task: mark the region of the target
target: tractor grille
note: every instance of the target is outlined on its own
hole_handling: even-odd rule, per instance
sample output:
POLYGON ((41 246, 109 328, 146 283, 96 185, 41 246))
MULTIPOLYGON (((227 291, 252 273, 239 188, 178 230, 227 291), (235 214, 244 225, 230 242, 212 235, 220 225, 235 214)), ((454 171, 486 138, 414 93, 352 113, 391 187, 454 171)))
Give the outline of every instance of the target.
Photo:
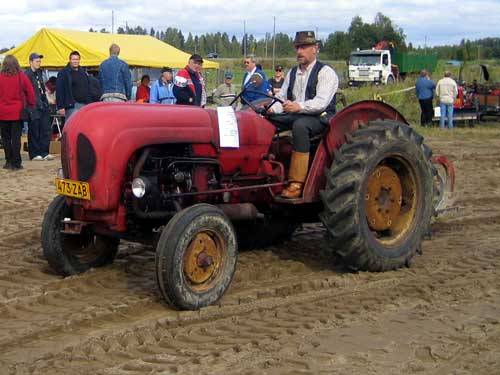
POLYGON ((361 77, 365 77, 369 76, 369 70, 367 69, 359 69, 359 74, 361 77))
POLYGON ((87 137, 83 134, 79 134, 77 140, 77 155, 78 175, 78 179, 82 181, 88 181, 95 171, 96 163, 96 156, 95 151, 91 143, 87 137))

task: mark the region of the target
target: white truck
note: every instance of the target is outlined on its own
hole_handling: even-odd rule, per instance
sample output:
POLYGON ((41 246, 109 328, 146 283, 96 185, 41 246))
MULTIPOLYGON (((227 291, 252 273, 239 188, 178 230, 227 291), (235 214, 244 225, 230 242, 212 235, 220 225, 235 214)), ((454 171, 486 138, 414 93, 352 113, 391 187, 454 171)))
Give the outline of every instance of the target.
POLYGON ((359 50, 351 53, 349 61, 348 74, 348 82, 349 86, 355 86, 366 83, 379 84, 392 84, 395 80, 394 74, 392 71, 392 67, 391 54, 389 50, 359 50))
POLYGON ((382 41, 374 48, 370 50, 358 50, 351 53, 349 61, 348 75, 350 87, 365 83, 380 84, 390 84, 394 83, 396 79, 404 79, 407 74, 417 73, 424 69, 432 72, 435 68, 437 64, 437 54, 421 54, 413 52, 397 52, 393 49, 386 49, 392 44, 382 41))

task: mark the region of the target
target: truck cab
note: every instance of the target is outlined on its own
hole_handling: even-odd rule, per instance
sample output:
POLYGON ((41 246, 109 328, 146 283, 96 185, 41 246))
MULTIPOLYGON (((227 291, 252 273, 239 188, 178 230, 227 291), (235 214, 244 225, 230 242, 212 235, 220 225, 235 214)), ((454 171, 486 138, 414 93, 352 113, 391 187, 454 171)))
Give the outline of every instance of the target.
POLYGON ((383 84, 394 83, 394 76, 392 70, 392 64, 390 50, 376 50, 358 50, 350 54, 348 73, 349 81, 349 86, 356 86, 364 83, 383 84))

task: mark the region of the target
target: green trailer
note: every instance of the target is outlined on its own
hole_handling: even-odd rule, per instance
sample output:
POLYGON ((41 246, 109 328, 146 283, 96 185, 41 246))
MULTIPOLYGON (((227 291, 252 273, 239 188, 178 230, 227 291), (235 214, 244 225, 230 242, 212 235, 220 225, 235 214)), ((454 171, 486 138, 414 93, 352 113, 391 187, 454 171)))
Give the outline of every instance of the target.
POLYGON ((392 63, 398 66, 400 74, 407 74, 420 72, 421 70, 425 69, 431 72, 436 68, 438 59, 436 54, 427 54, 425 55, 413 53, 409 53, 395 52, 392 57, 392 63))

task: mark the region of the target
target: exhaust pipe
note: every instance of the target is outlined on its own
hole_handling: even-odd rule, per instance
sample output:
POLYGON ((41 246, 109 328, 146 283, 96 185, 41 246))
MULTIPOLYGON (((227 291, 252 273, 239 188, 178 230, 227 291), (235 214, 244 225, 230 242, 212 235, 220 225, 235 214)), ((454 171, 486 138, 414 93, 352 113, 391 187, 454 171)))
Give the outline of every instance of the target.
POLYGON ((220 209, 227 215, 230 220, 235 221, 253 220, 258 219, 263 219, 264 215, 258 212, 257 208, 251 203, 240 203, 236 204, 220 204, 215 206, 220 209))

